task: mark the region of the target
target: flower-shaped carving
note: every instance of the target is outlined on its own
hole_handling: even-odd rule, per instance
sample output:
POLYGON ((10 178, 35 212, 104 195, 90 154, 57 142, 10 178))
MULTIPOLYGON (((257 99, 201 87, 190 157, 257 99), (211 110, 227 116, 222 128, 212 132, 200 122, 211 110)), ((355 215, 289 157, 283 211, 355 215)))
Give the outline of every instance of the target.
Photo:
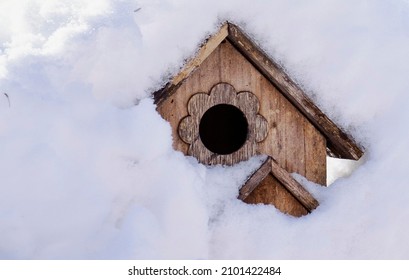
POLYGON ((189 115, 182 119, 178 128, 178 133, 182 140, 190 145, 188 154, 197 158, 199 162, 211 165, 215 164, 232 165, 241 161, 246 160, 257 154, 257 143, 262 141, 266 138, 268 131, 268 125, 266 119, 258 113, 260 106, 258 98, 252 92, 244 91, 237 93, 232 85, 225 83, 219 83, 212 88, 209 94, 205 93, 198 93, 193 95, 188 102, 188 111, 189 115), (216 142, 220 140, 226 146, 231 145, 221 152, 204 143, 216 142), (206 140, 208 136, 212 140, 206 140), (207 126, 206 130, 202 127, 207 126))

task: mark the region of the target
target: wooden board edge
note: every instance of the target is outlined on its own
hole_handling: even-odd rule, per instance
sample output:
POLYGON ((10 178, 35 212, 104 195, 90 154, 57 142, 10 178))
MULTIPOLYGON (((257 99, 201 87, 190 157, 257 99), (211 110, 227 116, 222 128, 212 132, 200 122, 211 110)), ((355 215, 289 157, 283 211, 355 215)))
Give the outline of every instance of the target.
POLYGON ((271 157, 271 172, 274 177, 297 199, 310 213, 320 205, 317 200, 299 183, 284 169, 280 167, 276 161, 271 157))
POLYGON ((152 94, 153 96, 154 104, 158 105, 157 106, 158 109, 164 100, 165 101, 170 95, 171 95, 175 92, 178 87, 173 85, 169 83, 167 83, 164 87, 158 90, 152 94))
POLYGON ((285 72, 275 61, 266 55, 264 51, 254 44, 250 38, 237 26, 231 23, 227 23, 228 27, 228 34, 227 39, 255 66, 270 82, 274 84, 287 99, 320 131, 327 139, 330 144, 329 149, 333 150, 332 155, 336 155, 343 158, 358 160, 363 154, 363 149, 355 143, 354 139, 345 133, 314 104, 303 91, 285 72))
POLYGON ((240 189, 238 198, 243 201, 248 197, 251 193, 268 175, 271 171, 271 165, 272 159, 271 157, 267 157, 267 158, 255 172, 253 172, 244 184, 240 189))
POLYGON ((228 35, 228 25, 226 22, 220 29, 219 31, 206 40, 204 44, 200 48, 196 56, 189 61, 185 66, 182 71, 181 71, 172 79, 171 84, 175 85, 179 83, 183 80, 190 75, 190 73, 204 61, 221 43, 228 35))
POLYGON ((159 105, 165 100, 179 87, 180 83, 184 80, 212 53, 221 43, 228 35, 228 23, 224 23, 221 27, 218 32, 206 39, 197 52, 197 54, 186 63, 183 67, 181 71, 177 74, 161 89, 153 93, 154 100, 155 104, 159 105))

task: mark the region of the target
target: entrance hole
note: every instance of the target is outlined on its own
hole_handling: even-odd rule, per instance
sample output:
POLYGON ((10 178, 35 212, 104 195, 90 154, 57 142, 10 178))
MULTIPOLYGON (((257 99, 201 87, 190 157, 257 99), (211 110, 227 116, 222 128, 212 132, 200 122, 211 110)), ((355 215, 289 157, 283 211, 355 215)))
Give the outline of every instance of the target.
POLYGON ((230 154, 240 149, 246 141, 248 132, 248 122, 243 112, 235 106, 227 104, 219 104, 212 107, 205 112, 200 121, 199 128, 199 135, 205 147, 214 153, 222 155, 230 154))

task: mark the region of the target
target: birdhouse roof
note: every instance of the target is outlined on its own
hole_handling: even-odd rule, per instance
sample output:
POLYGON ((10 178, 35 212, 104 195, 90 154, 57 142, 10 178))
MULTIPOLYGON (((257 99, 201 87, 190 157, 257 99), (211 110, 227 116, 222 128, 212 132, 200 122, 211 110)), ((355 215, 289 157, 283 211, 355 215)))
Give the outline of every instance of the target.
POLYGON ((363 151, 350 135, 347 134, 322 112, 297 84, 288 75, 279 64, 272 59, 237 26, 231 23, 225 23, 216 34, 213 35, 205 41, 195 56, 183 67, 181 71, 170 80, 164 87, 153 94, 155 103, 159 105, 176 91, 183 82, 224 40, 228 40, 234 47, 238 49, 243 56, 254 65, 256 69, 266 77, 311 123, 326 139, 327 145, 327 152, 330 156, 348 159, 353 159, 357 160, 363 155, 363 151))

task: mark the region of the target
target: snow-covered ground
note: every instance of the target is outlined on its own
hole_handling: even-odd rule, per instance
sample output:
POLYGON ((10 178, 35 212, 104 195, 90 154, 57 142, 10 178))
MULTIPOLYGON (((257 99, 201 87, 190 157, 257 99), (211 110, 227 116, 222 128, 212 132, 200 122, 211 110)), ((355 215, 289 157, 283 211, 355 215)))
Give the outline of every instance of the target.
MULTIPOLYGON (((137 1, 113 0, 90 1, 86 0, 2 0, 0 4, 0 259, 94 259, 177 258, 200 259, 214 258, 343 259, 409 259, 409 1, 361 0, 264 1, 260 0, 141 0, 137 1), (349 176, 338 179, 328 188, 307 184, 322 205, 312 214, 299 219, 284 215, 271 206, 247 205, 236 199, 238 187, 260 159, 256 158, 231 168, 205 167, 173 150, 170 127, 156 112, 149 94, 162 86, 197 49, 203 38, 215 31, 222 20, 229 20, 241 26, 304 87, 317 104, 335 121, 366 147, 365 157, 349 176)), ((348 174, 351 170, 335 169, 331 177, 348 174)))

